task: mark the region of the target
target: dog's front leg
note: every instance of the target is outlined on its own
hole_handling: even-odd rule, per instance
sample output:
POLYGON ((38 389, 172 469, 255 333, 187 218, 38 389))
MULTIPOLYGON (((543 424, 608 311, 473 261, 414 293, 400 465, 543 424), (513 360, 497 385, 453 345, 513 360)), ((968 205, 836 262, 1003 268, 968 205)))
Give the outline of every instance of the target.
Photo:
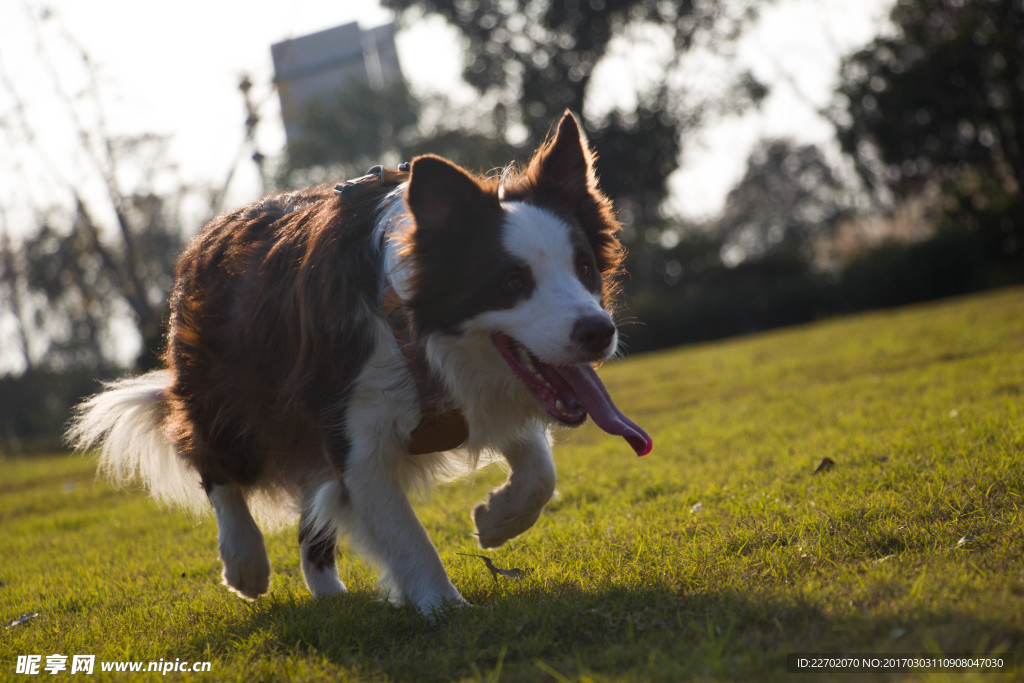
POLYGON ((399 481, 386 458, 370 457, 351 463, 347 468, 344 477, 347 498, 343 523, 354 542, 382 565, 390 601, 412 603, 423 612, 428 613, 446 604, 463 604, 467 603, 451 582, 436 550, 415 514, 399 481))
POLYGON ((479 504, 474 510, 473 515, 479 543, 482 548, 492 548, 497 547, 533 526, 545 505, 554 493, 556 482, 555 468, 547 433, 542 427, 514 442, 505 450, 504 455, 512 470, 504 484, 490 493, 487 502, 479 504))
MULTIPOLYGON (((408 500, 405 487, 410 478, 405 468, 412 467, 407 444, 409 435, 420 418, 419 398, 411 375, 405 383, 396 380, 396 371, 408 367, 387 323, 379 322, 374 353, 367 362, 347 401, 344 438, 330 441, 327 456, 341 474, 341 487, 330 486, 322 491, 337 490, 336 507, 340 529, 349 533, 352 541, 381 565, 391 601, 411 603, 427 614, 447 603, 462 604, 466 602, 452 584, 438 554, 408 500)), ((326 501, 318 494, 321 508, 326 501)))

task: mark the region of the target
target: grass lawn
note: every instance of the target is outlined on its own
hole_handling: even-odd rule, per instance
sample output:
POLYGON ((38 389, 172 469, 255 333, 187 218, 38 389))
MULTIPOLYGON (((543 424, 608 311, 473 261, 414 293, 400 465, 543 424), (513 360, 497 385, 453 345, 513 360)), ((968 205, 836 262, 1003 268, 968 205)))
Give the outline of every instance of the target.
MULTIPOLYGON (((325 679, 468 680, 575 680, 784 679, 790 653, 992 653, 1015 658, 1016 678, 1024 674, 1024 291, 1019 288, 642 356, 609 365, 601 372, 619 406, 653 434, 656 450, 639 460, 622 440, 606 436, 590 425, 558 436, 559 493, 533 529, 488 556, 499 566, 531 570, 524 579, 495 581, 475 553, 469 509, 504 477, 496 468, 440 489, 417 507, 457 586, 475 606, 429 619, 374 599, 375 571, 340 545, 339 568, 351 594, 315 603, 303 585, 294 530, 267 537, 275 573, 270 594, 252 604, 233 597, 220 585, 215 524, 161 508, 137 491, 116 491, 94 478, 94 459, 64 455, 0 461, 0 628, 26 612, 40 615, 0 633, 0 680, 35 680, 15 673, 17 655, 70 655, 96 655, 95 679, 314 680, 325 679), (102 674, 100 661, 211 661, 210 674, 102 674), (825 457, 835 466, 814 474, 825 457)), ((958 680, 966 674, 886 673, 888 679, 958 680)), ((797 675, 803 680, 832 679, 831 672, 797 675)))

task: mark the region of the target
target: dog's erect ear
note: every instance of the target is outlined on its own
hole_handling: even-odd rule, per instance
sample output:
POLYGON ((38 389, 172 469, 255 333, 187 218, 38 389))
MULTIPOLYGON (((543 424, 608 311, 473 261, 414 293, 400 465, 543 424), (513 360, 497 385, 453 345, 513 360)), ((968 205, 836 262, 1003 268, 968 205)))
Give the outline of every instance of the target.
POLYGON ((413 159, 407 193, 407 201, 409 208, 416 220, 417 230, 434 227, 452 226, 458 223, 460 218, 479 210, 488 201, 487 193, 464 169, 438 156, 428 155, 413 159))
POLYGON ((525 173, 507 187, 507 194, 515 198, 523 199, 556 209, 573 212, 593 248, 603 280, 602 299, 607 302, 617 290, 615 279, 620 272, 624 254, 616 234, 622 228, 615 216, 612 202, 599 188, 595 170, 596 155, 589 145, 572 113, 567 110, 559 122, 555 133, 544 142, 532 158, 525 173))
POLYGON ((535 171, 535 175, 538 185, 549 187, 563 196, 577 201, 596 188, 593 165, 593 154, 573 114, 567 110, 562 117, 554 135, 537 152, 530 164, 530 168, 535 171))

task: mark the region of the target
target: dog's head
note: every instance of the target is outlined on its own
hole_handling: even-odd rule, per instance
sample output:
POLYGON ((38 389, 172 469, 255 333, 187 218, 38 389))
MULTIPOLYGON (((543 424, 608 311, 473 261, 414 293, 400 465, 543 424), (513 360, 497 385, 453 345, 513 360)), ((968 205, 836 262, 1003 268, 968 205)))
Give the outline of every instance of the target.
POLYGON ((608 199, 598 189, 593 167, 593 155, 571 113, 566 113, 553 133, 522 172, 507 171, 501 180, 480 179, 440 157, 428 156, 415 159, 406 197, 416 225, 406 245, 415 273, 410 304, 420 333, 462 334, 470 328, 483 328, 512 336, 543 361, 561 365, 604 360, 615 351, 617 336, 609 310, 623 256, 616 234, 620 228, 608 199))
POLYGON ((508 171, 499 179, 481 179, 437 156, 415 158, 406 196, 414 226, 405 236, 404 253, 411 267, 408 307, 421 336, 437 334, 476 340, 485 338, 520 382, 552 417, 564 424, 580 424, 590 412, 595 421, 619 419, 591 366, 612 357, 618 345, 618 332, 609 309, 624 256, 617 235, 620 227, 608 198, 598 189, 593 154, 574 117, 568 111, 522 171, 508 171))

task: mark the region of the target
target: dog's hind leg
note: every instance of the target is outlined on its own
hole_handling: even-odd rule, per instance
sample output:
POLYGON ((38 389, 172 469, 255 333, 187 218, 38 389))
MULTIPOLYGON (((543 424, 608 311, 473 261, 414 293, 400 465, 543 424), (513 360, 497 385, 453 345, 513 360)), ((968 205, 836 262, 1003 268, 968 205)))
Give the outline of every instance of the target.
POLYGON ((254 599, 267 592, 270 580, 271 568, 263 537, 250 512, 240 487, 235 484, 215 484, 207 477, 203 477, 203 484, 214 510, 218 527, 218 536, 220 556, 223 564, 223 582, 231 589, 244 598, 254 599))
POLYGON ((472 511, 480 546, 484 548, 497 547, 533 526, 545 505, 554 493, 556 482, 555 468, 546 432, 542 429, 518 439, 505 449, 504 454, 511 470, 507 480, 503 485, 490 493, 487 502, 480 504, 472 511))
POLYGON ((306 584, 311 594, 316 598, 320 598, 348 592, 345 585, 339 578, 335 558, 337 530, 333 524, 320 522, 309 513, 308 501, 300 518, 298 535, 300 546, 302 570, 306 584))

